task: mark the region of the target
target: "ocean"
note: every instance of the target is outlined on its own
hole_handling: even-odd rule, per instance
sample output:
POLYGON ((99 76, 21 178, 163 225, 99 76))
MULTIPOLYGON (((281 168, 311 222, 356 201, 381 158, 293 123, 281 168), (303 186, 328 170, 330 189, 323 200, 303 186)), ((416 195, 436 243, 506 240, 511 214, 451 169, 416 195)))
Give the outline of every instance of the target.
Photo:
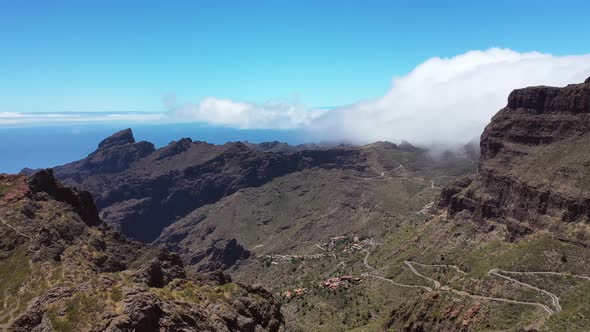
POLYGON ((23 167, 36 168, 46 168, 81 159, 85 157, 96 149, 100 141, 118 131, 127 128, 132 128, 136 141, 144 140, 154 143, 157 148, 184 137, 217 144, 221 144, 231 141, 248 141, 254 143, 275 140, 292 144, 299 144, 307 142, 303 133, 295 130, 243 130, 211 126, 200 124, 136 124, 130 125, 108 123, 110 124, 63 124, 41 125, 25 127, 0 128, 0 173, 18 173, 23 167))

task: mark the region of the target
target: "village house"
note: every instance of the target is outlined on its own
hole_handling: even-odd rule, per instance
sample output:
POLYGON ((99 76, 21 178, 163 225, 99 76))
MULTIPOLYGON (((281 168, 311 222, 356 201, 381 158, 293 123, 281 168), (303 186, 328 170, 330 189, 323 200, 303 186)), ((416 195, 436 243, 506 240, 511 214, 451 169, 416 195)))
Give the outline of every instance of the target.
POLYGON ((323 286, 331 290, 335 290, 341 286, 345 286, 354 285, 360 283, 361 279, 362 278, 352 276, 350 275, 347 275, 339 277, 334 277, 330 278, 323 282, 323 286))

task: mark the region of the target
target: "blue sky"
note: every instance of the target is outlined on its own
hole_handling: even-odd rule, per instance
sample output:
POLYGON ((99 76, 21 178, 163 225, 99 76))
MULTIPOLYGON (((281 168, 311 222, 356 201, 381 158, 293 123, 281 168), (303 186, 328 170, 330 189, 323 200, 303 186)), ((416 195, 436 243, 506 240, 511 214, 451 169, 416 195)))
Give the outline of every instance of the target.
POLYGON ((246 139, 254 142, 278 140, 296 143, 315 141, 343 141, 362 144, 380 140, 399 142, 402 138, 420 146, 456 147, 477 138, 494 113, 504 106, 510 90, 531 85, 562 85, 582 81, 590 75, 590 19, 590 1, 496 0, 492 1, 458 0, 313 0, 156 1, 148 0, 0 0, 0 156, 0 172, 16 172, 23 167, 48 167, 79 159, 90 153, 103 138, 120 129, 133 127, 139 139, 152 141, 159 147, 184 136, 216 143, 246 139))
POLYGON ((493 47, 508 48, 519 52, 536 51, 558 55, 589 54, 590 1, 374 1, 280 1, 128 1, 124 0, 46 1, 24 1, 0 0, 0 112, 164 111, 162 97, 173 92, 180 103, 197 102, 208 96, 258 103, 273 99, 297 99, 311 107, 343 105, 383 95, 390 88, 392 77, 408 74, 416 65, 434 56, 449 57, 471 50, 483 50, 493 47))

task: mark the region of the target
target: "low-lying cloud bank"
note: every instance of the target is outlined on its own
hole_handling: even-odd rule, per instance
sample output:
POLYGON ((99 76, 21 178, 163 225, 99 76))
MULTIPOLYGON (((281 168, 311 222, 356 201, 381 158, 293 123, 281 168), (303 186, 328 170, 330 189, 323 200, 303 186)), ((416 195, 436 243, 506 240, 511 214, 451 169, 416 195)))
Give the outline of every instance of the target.
POLYGON ((121 113, 68 112, 40 113, 0 112, 0 127, 21 127, 43 125, 77 123, 83 124, 84 123, 149 123, 163 120, 166 116, 159 113, 141 113, 137 112, 121 113))
POLYGON ((398 142, 404 139, 416 144, 426 146, 458 146, 478 137, 493 115, 506 104, 508 95, 513 89, 536 85, 563 86, 567 84, 584 81, 590 74, 590 54, 578 56, 557 56, 535 52, 521 53, 506 49, 493 48, 485 51, 472 51, 450 58, 432 58, 419 65, 406 75, 394 78, 388 92, 382 97, 328 110, 310 108, 297 101, 274 101, 263 103, 251 103, 213 97, 208 97, 197 103, 178 105, 174 93, 163 97, 163 104, 170 110, 166 113, 86 114, 61 113, 57 114, 0 113, 0 125, 70 122, 134 122, 177 123, 196 122, 241 129, 293 129, 306 133, 309 141, 344 141, 361 144, 381 140, 398 142))
POLYGON ((310 109, 306 107, 298 102, 290 102, 272 101, 260 104, 241 102, 213 97, 209 97, 196 104, 186 104, 182 106, 174 108, 168 115, 172 120, 204 122, 209 124, 232 127, 242 129, 286 129, 305 128, 310 126, 325 110, 310 109))
POLYGON ((570 83, 581 82, 590 75, 590 55, 574 56, 557 56, 535 52, 521 53, 506 49, 493 48, 485 51, 472 51, 450 58, 431 58, 418 66, 406 75, 394 78, 390 89, 383 97, 329 110, 316 110, 308 108, 299 103, 277 103, 257 104, 238 102, 210 97, 197 104, 188 104, 174 110, 168 115, 176 120, 206 122, 210 124, 249 129, 300 129, 309 133, 310 140, 338 141, 342 140, 357 143, 365 143, 381 140, 398 142, 404 139, 416 144, 430 146, 434 145, 447 146, 461 145, 479 136, 485 126, 496 112, 506 105, 508 95, 513 89, 536 85, 562 86, 570 83))
POLYGON ((405 76, 394 78, 391 89, 382 98, 363 102, 333 110, 319 118, 312 124, 313 132, 321 139, 348 139, 360 143, 381 140, 398 141, 402 139, 421 145, 450 145, 463 144, 469 140, 479 136, 485 126, 496 112, 506 105, 508 95, 513 89, 536 85, 562 86, 569 83, 582 82, 590 75, 590 55, 576 56, 556 56, 534 52, 528 53, 520 53, 507 49, 491 49, 484 51, 472 51, 450 58, 431 58, 418 66, 405 76))

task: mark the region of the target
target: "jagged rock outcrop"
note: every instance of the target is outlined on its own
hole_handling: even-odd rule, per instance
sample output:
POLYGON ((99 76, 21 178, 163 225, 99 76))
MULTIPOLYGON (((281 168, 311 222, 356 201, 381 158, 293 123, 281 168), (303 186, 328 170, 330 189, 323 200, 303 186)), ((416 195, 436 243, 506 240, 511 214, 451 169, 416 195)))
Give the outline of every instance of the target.
POLYGON ((207 249, 202 252, 192 254, 187 264, 198 266, 197 271, 203 272, 204 271, 209 271, 224 270, 232 266, 238 261, 248 259, 254 254, 246 249, 234 239, 227 240, 218 240, 211 244, 207 249))
POLYGON ((129 128, 120 131, 114 134, 100 142, 98 146, 99 149, 106 149, 115 146, 130 144, 136 143, 132 132, 129 128))
MULTIPOLYGON (((118 172, 126 170, 132 164, 142 158, 154 152, 155 148, 153 144, 145 141, 135 142, 131 129, 126 129, 116 133, 100 142, 97 150, 89 155, 85 159, 54 168, 55 176, 61 179, 71 175, 74 183, 90 175, 118 172)), ((66 184, 71 184, 67 181, 66 184)))
POLYGON ((569 85, 563 88, 549 87, 530 87, 513 91, 508 98, 508 105, 496 114, 481 136, 481 155, 478 175, 469 178, 465 178, 443 190, 438 202, 439 206, 447 208, 451 216, 467 210, 474 217, 510 219, 514 222, 523 223, 532 228, 546 227, 555 221, 576 222, 587 222, 590 218, 590 83, 587 79, 585 83, 569 85))
POLYGON ((51 171, 43 170, 28 178, 22 175, 0 175, 0 293, 5 304, 0 309, 0 330, 13 331, 251 331, 283 331, 284 325, 279 304, 271 294, 262 290, 233 283, 230 278, 187 274, 180 258, 159 247, 129 241, 103 223, 97 216, 97 210, 89 193, 64 187, 55 180, 51 171))
POLYGON ((74 208, 81 218, 86 222, 88 226, 98 226, 101 222, 98 215, 98 211, 95 205, 92 197, 90 193, 86 191, 80 191, 62 186, 62 185, 55 180, 52 169, 47 170, 42 170, 35 173, 27 180, 32 193, 45 193, 55 200, 66 203, 74 208))

